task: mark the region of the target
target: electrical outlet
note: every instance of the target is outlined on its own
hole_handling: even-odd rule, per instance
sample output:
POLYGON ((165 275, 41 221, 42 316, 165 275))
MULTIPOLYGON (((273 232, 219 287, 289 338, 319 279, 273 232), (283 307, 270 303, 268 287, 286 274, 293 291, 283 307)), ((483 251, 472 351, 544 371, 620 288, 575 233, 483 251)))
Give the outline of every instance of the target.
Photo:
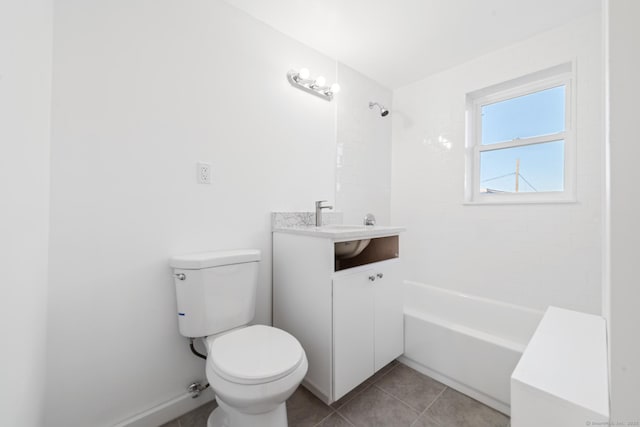
POLYGON ((198 183, 203 184, 211 184, 212 167, 210 163, 198 162, 197 165, 197 177, 198 183))

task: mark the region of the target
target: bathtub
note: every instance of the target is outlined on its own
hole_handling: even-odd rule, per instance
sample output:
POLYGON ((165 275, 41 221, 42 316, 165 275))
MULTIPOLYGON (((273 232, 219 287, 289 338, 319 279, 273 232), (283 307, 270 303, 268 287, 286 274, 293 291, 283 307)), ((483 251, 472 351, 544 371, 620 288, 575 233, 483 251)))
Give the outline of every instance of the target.
POLYGON ((507 303, 448 290, 415 282, 404 281, 405 352, 399 360, 409 366, 508 415, 510 411, 510 376, 527 344, 542 317, 543 312, 507 303))

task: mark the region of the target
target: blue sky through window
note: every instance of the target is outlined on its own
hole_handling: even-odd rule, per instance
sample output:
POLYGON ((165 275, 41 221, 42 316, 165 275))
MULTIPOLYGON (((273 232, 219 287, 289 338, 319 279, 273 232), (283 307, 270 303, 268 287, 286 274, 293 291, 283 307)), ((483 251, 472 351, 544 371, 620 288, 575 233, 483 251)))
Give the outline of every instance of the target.
POLYGON ((519 170, 519 192, 563 191, 564 173, 564 141, 549 142, 514 148, 481 152, 480 160, 481 166, 480 187, 501 191, 514 192, 516 180, 515 172, 517 159, 520 159, 519 170))
MULTIPOLYGON (((553 141, 519 147, 488 151, 482 151, 480 155, 480 188, 498 191, 514 192, 516 180, 516 163, 519 158, 519 192, 552 191, 564 191, 564 141, 553 141)), ((482 146, 523 138, 554 134, 565 130, 565 85, 487 105, 482 107, 482 146)))

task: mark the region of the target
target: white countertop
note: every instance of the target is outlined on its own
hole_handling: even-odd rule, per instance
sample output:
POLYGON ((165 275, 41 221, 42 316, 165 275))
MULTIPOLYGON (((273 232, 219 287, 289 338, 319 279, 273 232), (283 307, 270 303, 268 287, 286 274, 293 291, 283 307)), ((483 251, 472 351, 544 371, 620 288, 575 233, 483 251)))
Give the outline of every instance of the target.
POLYGON ((393 226, 375 226, 353 225, 341 225, 329 225, 317 227, 315 226, 298 226, 274 227, 272 232, 279 232, 311 236, 322 238, 327 238, 336 240, 363 239, 396 235, 407 230, 405 227, 393 226))

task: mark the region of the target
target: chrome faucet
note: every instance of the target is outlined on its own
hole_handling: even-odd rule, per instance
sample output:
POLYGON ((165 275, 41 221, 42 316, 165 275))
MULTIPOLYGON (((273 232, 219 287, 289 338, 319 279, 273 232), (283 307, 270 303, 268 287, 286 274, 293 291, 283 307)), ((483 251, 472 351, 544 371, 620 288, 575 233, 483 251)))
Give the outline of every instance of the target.
POLYGON ((376 224, 376 219, 374 215, 370 213, 366 214, 363 220, 364 225, 367 226, 375 226, 376 224))
POLYGON ((333 209, 333 206, 323 206, 322 203, 327 202, 326 200, 322 200, 320 201, 316 201, 315 204, 315 214, 316 226, 318 227, 322 225, 322 209, 333 209))

